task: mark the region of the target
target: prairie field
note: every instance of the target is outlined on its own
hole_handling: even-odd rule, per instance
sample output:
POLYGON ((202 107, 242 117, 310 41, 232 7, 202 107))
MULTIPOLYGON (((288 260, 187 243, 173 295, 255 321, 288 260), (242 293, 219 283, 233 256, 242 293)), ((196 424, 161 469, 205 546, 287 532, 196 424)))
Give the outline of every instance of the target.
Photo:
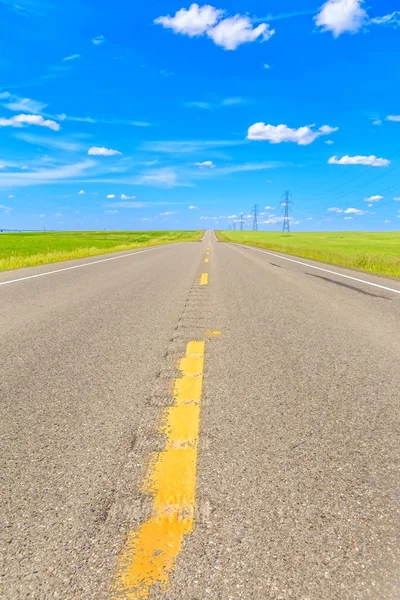
POLYGON ((80 232, 0 233, 0 271, 15 269, 98 255, 113 252, 119 252, 144 247, 181 242, 199 241, 203 237, 204 231, 150 231, 144 232, 114 231, 90 231, 86 232, 80 232))
POLYGON ((396 278, 400 278, 400 232, 323 232, 282 234, 281 232, 225 231, 219 231, 216 236, 222 241, 244 244, 258 247, 299 257, 306 258, 380 275, 396 278))

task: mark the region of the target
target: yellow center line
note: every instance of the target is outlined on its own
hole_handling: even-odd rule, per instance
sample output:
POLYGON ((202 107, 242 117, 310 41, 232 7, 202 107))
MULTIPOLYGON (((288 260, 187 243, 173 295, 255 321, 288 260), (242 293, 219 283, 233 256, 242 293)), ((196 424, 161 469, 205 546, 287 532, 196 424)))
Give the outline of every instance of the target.
POLYGON ((181 376, 174 381, 173 391, 174 405, 165 410, 161 427, 166 439, 164 450, 156 455, 149 468, 143 488, 145 492, 153 496, 153 514, 138 530, 129 533, 125 546, 120 556, 113 596, 114 600, 136 600, 149 598, 153 586, 160 585, 165 589, 169 580, 169 575, 182 548, 184 536, 193 532, 194 524, 198 446, 200 420, 200 406, 202 396, 205 342, 192 341, 188 344, 185 356, 178 362, 181 376))
POLYGON ((208 283, 208 273, 202 273, 200 280, 200 285, 207 285, 208 283))

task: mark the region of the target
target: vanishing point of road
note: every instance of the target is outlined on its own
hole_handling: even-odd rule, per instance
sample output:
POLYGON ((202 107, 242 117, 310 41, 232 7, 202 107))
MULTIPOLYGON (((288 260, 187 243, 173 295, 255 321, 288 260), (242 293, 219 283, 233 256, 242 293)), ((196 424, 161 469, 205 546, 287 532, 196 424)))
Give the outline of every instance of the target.
POLYGON ((399 600, 400 588, 400 282, 279 254, 217 241, 209 231, 202 242, 172 245, 0 273, 0 462, 0 597, 4 600, 134 600, 143 598, 173 600, 399 600))

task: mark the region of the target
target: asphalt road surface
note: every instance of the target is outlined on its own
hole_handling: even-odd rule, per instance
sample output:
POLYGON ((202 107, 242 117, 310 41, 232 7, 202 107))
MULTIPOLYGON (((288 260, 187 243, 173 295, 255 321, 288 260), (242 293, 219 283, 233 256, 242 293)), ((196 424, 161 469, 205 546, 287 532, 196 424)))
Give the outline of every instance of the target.
MULTIPOLYGON (((346 600, 355 599, 398 600, 400 596, 400 282, 255 249, 219 243, 209 231, 203 241, 0 273, 0 466, 1 600, 97 600, 149 598, 172 600, 346 600), (141 575, 140 548, 127 544, 128 537, 153 525, 160 515, 151 511, 170 483, 167 466, 153 476, 153 490, 144 484, 149 468, 169 452, 192 457, 187 477, 197 481, 196 498, 184 491, 187 526, 176 546, 170 543, 160 550, 160 539, 172 540, 171 526, 164 514, 161 538, 145 537, 156 560, 171 560, 163 581, 141 575), (172 387, 187 368, 189 385, 202 374, 200 433, 184 418, 178 437, 168 447, 159 422, 178 398, 172 387), (117 583, 122 557, 127 566, 126 588, 117 583), (205 342, 203 355, 200 344, 188 350, 191 341, 205 342)), ((184 399, 178 410, 196 411, 201 399, 184 399)), ((177 487, 187 485, 185 472, 179 466, 177 487)), ((161 509, 174 503, 165 495, 161 509)))

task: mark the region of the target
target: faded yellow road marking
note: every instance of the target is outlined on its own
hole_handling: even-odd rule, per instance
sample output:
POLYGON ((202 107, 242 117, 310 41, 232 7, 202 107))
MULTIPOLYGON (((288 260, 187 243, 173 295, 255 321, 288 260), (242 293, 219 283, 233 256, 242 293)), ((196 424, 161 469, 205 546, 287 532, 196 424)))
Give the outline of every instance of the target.
POLYGON ((217 330, 205 330, 204 335, 207 337, 220 337, 221 335, 221 331, 217 330))
POLYGON ((185 356, 178 362, 181 376, 175 380, 173 390, 174 404, 165 411, 161 427, 166 439, 164 450, 157 455, 149 468, 144 485, 144 491, 152 495, 154 500, 153 514, 138 530, 130 533, 119 559, 119 564, 113 596, 114 600, 136 600, 148 598, 154 585, 168 586, 169 574, 182 547, 184 536, 191 533, 194 527, 197 460, 200 419, 200 407, 202 394, 205 342, 192 341, 188 344, 185 356))
POLYGON ((201 276, 200 281, 200 285, 207 285, 208 283, 208 273, 203 273, 201 276))
POLYGON ((204 262, 207 263, 209 263, 209 258, 205 258, 204 262))

